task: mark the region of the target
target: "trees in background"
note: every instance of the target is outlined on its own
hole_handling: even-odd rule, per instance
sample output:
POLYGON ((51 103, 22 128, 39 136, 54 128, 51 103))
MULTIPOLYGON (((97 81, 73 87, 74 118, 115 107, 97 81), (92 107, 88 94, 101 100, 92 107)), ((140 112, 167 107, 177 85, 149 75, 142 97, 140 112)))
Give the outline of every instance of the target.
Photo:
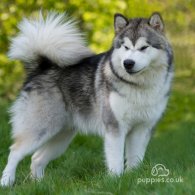
POLYGON ((14 98, 23 81, 24 75, 23 67, 19 61, 10 61, 6 55, 9 45, 9 39, 17 33, 17 25, 22 18, 37 14, 41 10, 45 13, 46 11, 51 10, 61 12, 65 12, 79 20, 79 26, 86 34, 86 38, 89 44, 89 47, 96 52, 101 52, 109 49, 113 36, 113 17, 114 13, 118 12, 130 17, 148 17, 152 12, 157 11, 161 12, 166 23, 168 33, 172 39, 174 44, 180 44, 189 43, 193 45, 195 44, 194 29, 195 31, 195 1, 176 0, 172 1, 166 0, 162 1, 156 0, 81 0, 49 0, 45 1, 41 0, 9 0, 11 1, 1 0, 0 7, 0 98, 10 99, 14 98), (183 37, 182 43, 181 42, 181 37, 183 37))

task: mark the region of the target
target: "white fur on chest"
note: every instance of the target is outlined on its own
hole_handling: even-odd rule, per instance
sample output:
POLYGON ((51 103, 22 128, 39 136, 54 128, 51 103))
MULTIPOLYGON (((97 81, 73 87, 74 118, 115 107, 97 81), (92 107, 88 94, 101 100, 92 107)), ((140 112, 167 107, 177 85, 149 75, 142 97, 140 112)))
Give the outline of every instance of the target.
POLYGON ((129 129, 138 124, 143 123, 151 123, 151 126, 156 123, 156 122, 161 116, 166 106, 167 100, 168 99, 161 96, 162 95, 156 96, 153 94, 149 95, 149 94, 140 93, 136 93, 129 96, 122 96, 116 92, 112 92, 110 95, 109 99, 111 107, 112 110, 121 127, 129 129))

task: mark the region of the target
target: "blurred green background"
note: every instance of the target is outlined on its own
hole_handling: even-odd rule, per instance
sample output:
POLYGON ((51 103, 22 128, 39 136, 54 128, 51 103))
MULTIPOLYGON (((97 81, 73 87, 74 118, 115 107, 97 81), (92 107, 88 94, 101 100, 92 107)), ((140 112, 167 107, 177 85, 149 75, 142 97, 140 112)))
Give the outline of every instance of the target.
POLYGON ((41 8, 44 12, 50 10, 55 10, 59 12, 66 12, 80 21, 79 26, 86 34, 87 40, 91 49, 96 52, 101 52, 109 49, 113 36, 113 17, 114 13, 119 12, 124 14, 129 17, 135 17, 139 16, 144 17, 149 17, 152 12, 159 11, 162 15, 165 21, 167 34, 174 48, 175 54, 176 75, 175 77, 174 88, 181 91, 186 90, 190 93, 195 93, 195 80, 193 76, 195 72, 195 23, 195 0, 175 0, 171 1, 167 0, 160 1, 160 0, 109 0, 64 0, 49 0, 45 1, 41 0, 8 0, 1 0, 0 7, 0 100, 13 100, 18 92, 24 78, 24 72, 23 67, 19 61, 10 61, 6 55, 9 47, 10 38, 16 35, 18 30, 17 25, 22 18, 37 14, 41 8))

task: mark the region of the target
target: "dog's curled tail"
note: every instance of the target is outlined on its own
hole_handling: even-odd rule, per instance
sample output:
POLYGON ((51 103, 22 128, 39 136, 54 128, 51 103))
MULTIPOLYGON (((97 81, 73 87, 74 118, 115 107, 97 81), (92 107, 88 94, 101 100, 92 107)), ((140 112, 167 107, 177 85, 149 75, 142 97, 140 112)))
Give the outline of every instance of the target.
MULTIPOLYGON (((27 70, 34 70, 40 65, 42 58, 47 59, 53 63, 61 67, 72 65, 76 63, 80 60, 93 54, 91 52, 85 45, 85 42, 83 34, 79 32, 76 26, 76 22, 73 20, 68 18, 66 14, 58 14, 53 12, 49 12, 46 18, 43 17, 42 12, 37 19, 24 19, 19 25, 20 34, 14 38, 12 40, 10 48, 8 55, 11 59, 17 59, 23 61, 27 70)), ((43 65, 47 67, 47 64, 43 65)))

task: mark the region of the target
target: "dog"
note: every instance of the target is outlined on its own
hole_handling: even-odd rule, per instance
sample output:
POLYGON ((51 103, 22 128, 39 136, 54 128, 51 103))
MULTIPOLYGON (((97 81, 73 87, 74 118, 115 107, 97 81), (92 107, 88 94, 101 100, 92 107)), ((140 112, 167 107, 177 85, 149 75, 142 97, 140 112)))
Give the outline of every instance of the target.
POLYGON ((94 54, 85 44, 85 40, 82 33, 78 29, 74 21, 67 18, 66 14, 49 13, 45 18, 41 13, 38 19, 25 19, 19 24, 20 33, 12 40, 9 52, 9 58, 23 61, 26 71, 26 78, 20 94, 10 110, 11 114, 12 134, 13 144, 10 148, 8 161, 1 178, 1 186, 10 186, 14 184, 17 165, 26 155, 32 154, 31 171, 32 178, 40 180, 44 175, 44 170, 48 163, 61 155, 66 149, 78 131, 98 134, 104 138, 105 158, 109 174, 120 175, 126 170, 130 170, 138 166, 143 158, 154 128, 164 112, 168 99, 173 76, 173 53, 172 48, 165 35, 163 19, 159 13, 154 13, 148 18, 133 18, 129 19, 121 14, 114 14, 114 28, 115 34, 111 48, 104 53, 94 54))

